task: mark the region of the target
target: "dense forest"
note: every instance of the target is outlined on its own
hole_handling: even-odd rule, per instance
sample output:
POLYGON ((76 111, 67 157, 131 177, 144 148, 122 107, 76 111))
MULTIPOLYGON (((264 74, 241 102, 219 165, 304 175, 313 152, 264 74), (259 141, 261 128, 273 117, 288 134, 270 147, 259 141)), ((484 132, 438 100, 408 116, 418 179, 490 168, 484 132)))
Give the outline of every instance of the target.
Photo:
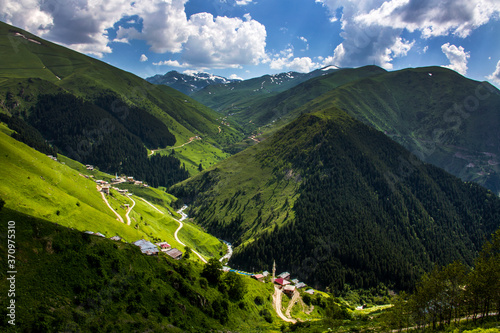
POLYGON ((49 145, 37 129, 27 123, 21 118, 12 116, 12 117, 2 113, 0 113, 0 121, 6 123, 8 127, 14 131, 11 136, 15 139, 22 142, 35 149, 45 154, 50 154, 56 156, 58 150, 49 145))
POLYGON ((135 107, 128 107, 122 101, 111 95, 104 95, 99 98, 97 103, 102 107, 67 94, 41 95, 35 106, 30 110, 28 121, 32 126, 38 129, 49 142, 67 156, 81 162, 96 165, 102 170, 111 173, 123 173, 147 182, 153 186, 168 186, 188 177, 188 173, 175 157, 158 155, 148 158, 145 144, 151 148, 175 144, 175 138, 162 123, 145 111, 135 107))
MULTIPOLYGON (((218 168, 173 188, 174 192, 204 209, 193 210, 209 231, 217 235, 227 236, 238 245, 231 261, 231 266, 247 269, 269 269, 274 259, 281 270, 287 270, 316 287, 329 287, 333 290, 342 290, 347 283, 357 288, 373 287, 382 282, 396 289, 411 289, 421 275, 436 264, 443 265, 459 259, 471 265, 486 238, 497 228, 500 217, 500 201, 494 194, 475 184, 465 183, 437 168, 421 162, 402 147, 389 139, 383 134, 353 119, 338 110, 331 113, 304 115, 271 138, 262 143, 256 158, 260 163, 249 166, 239 163, 240 170, 228 170, 232 176, 268 167, 273 168, 273 179, 267 184, 291 181, 297 184, 292 213, 276 206, 274 216, 251 223, 245 208, 249 206, 238 188, 232 199, 223 201, 210 191, 215 187, 224 194, 226 179, 222 164, 218 168), (234 212, 240 215, 228 221, 223 216, 234 212), (255 236, 252 242, 245 243, 246 237, 251 231, 255 236), (267 230, 259 234, 253 231, 270 225, 267 230), (273 222, 287 214, 282 224, 273 222), (292 169, 295 178, 287 181, 292 169)), ((258 197, 258 193, 251 192, 245 198, 258 197)), ((254 210, 266 205, 263 199, 254 210)))

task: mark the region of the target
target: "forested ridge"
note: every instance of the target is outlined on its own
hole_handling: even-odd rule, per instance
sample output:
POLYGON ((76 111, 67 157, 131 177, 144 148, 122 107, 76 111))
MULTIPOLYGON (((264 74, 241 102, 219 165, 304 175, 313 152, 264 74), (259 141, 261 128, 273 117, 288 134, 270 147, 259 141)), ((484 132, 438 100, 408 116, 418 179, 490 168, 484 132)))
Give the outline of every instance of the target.
POLYGON ((168 131, 167 127, 145 111, 135 107, 129 107, 114 96, 108 95, 101 96, 95 104, 78 98, 70 94, 40 95, 38 101, 29 112, 28 122, 34 127, 54 146, 67 156, 83 163, 92 164, 107 172, 113 173, 117 172, 126 174, 147 182, 153 186, 168 186, 188 177, 188 173, 181 165, 180 161, 174 157, 156 155, 148 158, 145 143, 151 148, 175 144, 175 137, 168 131), (106 107, 108 111, 98 106, 106 107))
POLYGON ((217 168, 173 188, 173 192, 204 208, 192 210, 211 233, 227 235, 230 230, 238 247, 231 261, 232 266, 248 269, 269 269, 274 259, 281 270, 290 271, 314 286, 341 290, 346 283, 358 287, 370 287, 382 282, 399 289, 410 289, 422 274, 436 264, 446 264, 456 259, 471 264, 485 239, 497 228, 500 217, 500 201, 490 192, 475 184, 465 183, 437 168, 421 162, 403 148, 379 132, 355 120, 339 110, 333 109, 328 111, 304 115, 255 149, 257 162, 247 165, 239 161, 240 170, 226 170, 223 162, 217 168), (268 183, 293 181, 299 187, 289 198, 294 200, 292 211, 287 212, 276 207, 274 217, 250 222, 246 198, 259 195, 236 189, 233 198, 226 202, 216 196, 217 190, 221 193, 227 190, 226 173, 237 175, 267 167, 272 168, 273 172, 268 183), (253 241, 246 244, 250 228, 254 236, 253 241), (276 220, 286 214, 285 221, 277 224, 276 220), (257 230, 266 226, 268 231, 259 234, 257 230))

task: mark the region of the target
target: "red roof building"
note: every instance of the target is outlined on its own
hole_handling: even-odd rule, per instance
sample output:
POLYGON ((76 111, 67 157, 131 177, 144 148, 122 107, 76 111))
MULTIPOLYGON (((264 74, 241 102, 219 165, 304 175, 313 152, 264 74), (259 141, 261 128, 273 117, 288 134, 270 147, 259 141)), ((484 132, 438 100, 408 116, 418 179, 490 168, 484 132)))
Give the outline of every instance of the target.
POLYGON ((274 282, 282 286, 284 286, 290 284, 290 282, 286 280, 285 280, 282 278, 276 278, 274 282))
POLYGON ((256 274, 252 275, 252 277, 253 278, 259 281, 263 281, 262 280, 264 277, 264 275, 260 274, 256 274))

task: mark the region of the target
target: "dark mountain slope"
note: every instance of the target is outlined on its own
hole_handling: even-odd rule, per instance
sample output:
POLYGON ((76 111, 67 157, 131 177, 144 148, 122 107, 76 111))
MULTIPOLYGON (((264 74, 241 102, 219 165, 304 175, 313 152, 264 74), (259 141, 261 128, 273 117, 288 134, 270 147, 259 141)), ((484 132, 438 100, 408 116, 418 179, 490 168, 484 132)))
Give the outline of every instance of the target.
POLYGON ((343 85, 364 78, 388 72, 377 66, 366 66, 359 68, 353 68, 341 69, 308 80, 298 85, 279 94, 251 104, 243 111, 234 116, 242 123, 247 123, 250 121, 258 126, 263 126, 275 121, 288 122, 296 118, 297 114, 292 111, 321 95, 343 85))
MULTIPOLYGON (((437 67, 409 69, 373 76, 349 83, 330 91, 289 113, 291 117, 307 112, 314 112, 335 105, 357 119, 383 132, 415 154, 424 161, 434 164, 467 181, 474 181, 492 190, 496 193, 500 193, 500 178, 499 161, 500 147, 498 137, 498 129, 500 125, 500 91, 485 82, 481 83, 466 78, 448 69, 437 67)), ((307 96, 307 91, 302 96, 307 96)))
POLYGON ((471 263, 485 238, 497 228, 500 215, 500 200, 490 192, 474 184, 466 183, 433 166, 422 163, 405 149, 374 129, 362 124, 335 107, 324 111, 303 115, 267 140, 228 159, 217 166, 172 188, 173 193, 192 204, 191 213, 211 232, 238 245, 230 265, 248 269, 268 269, 274 259, 281 270, 289 270, 312 285, 341 289, 345 282, 363 288, 381 282, 394 285, 398 288, 409 288, 423 271, 429 270, 434 263, 443 264, 456 259, 471 263))

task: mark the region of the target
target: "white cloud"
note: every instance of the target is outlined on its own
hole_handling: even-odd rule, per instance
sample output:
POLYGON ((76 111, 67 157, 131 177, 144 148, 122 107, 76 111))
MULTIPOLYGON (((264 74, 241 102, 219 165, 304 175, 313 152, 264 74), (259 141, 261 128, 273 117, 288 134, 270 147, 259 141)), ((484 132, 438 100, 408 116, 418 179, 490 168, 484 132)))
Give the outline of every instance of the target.
POLYGON ((446 43, 441 46, 442 50, 450 62, 450 64, 442 67, 445 67, 451 69, 463 75, 465 75, 467 71, 467 64, 470 57, 470 53, 465 51, 462 46, 457 47, 454 45, 450 45, 450 43, 446 43))
MULTIPOLYGON (((0 0, 0 20, 20 27, 48 39, 68 46, 80 52, 101 56, 112 51, 109 43, 114 42, 126 43, 135 39, 144 40, 150 47, 151 51, 158 53, 181 53, 181 60, 196 67, 210 66, 217 67, 236 67, 249 64, 257 64, 267 59, 265 51, 267 33, 264 26, 251 18, 250 14, 245 14, 243 18, 230 18, 223 16, 214 17, 207 13, 197 13, 188 18, 185 11, 185 5, 188 0, 139 0, 133 1, 111 0, 104 2, 92 0, 77 0, 73 1, 59 0, 0 0), (127 27, 119 26, 115 40, 110 40, 107 31, 123 19, 127 27), (135 23, 143 23, 140 29, 129 25, 135 23)), ((237 5, 247 5, 253 1, 241 0, 237 5)))
POLYGON ((253 0, 236 0, 236 5, 243 6, 247 5, 253 2, 251 1, 253 0))
POLYGON ((422 51, 424 54, 428 51, 429 47, 430 46, 425 46, 422 51))
POLYGON ((291 45, 278 54, 274 55, 270 62, 270 68, 276 70, 280 70, 287 69, 299 72, 307 73, 315 69, 320 67, 320 64, 315 62, 309 57, 294 57, 293 48, 291 45))
POLYGON ((186 63, 179 63, 179 61, 175 60, 166 60, 158 62, 153 62, 153 65, 158 66, 167 66, 174 67, 185 68, 190 67, 190 65, 186 63))
POLYGON ((106 31, 125 14, 131 9, 130 3, 117 0, 112 0, 104 2, 86 0, 76 1, 50 0, 41 1, 37 0, 1 0, 0 5, 1 11, 0 20, 18 26, 42 37, 70 47, 80 52, 101 56, 112 51, 108 45, 109 41, 106 31))
POLYGON ((148 61, 148 57, 144 54, 142 54, 140 58, 140 62, 144 62, 148 61))
POLYGON ((344 66, 356 66, 374 63, 386 68, 392 68, 392 59, 396 57, 405 56, 412 47, 414 43, 401 40, 401 34, 405 29, 411 32, 418 31, 422 38, 427 38, 452 34, 463 38, 470 35, 473 30, 497 18, 500 11, 500 1, 496 0, 389 0, 385 1, 375 0, 315 0, 327 7, 334 19, 339 8, 343 11, 340 19, 342 27, 341 37, 345 40, 335 48, 333 59, 337 64, 344 66))
POLYGON ((236 74, 231 74, 229 77, 229 79, 236 80, 242 80, 244 79, 240 77, 236 74))
POLYGON ((210 13, 199 13, 191 16, 189 20, 191 28, 191 33, 184 46, 184 51, 181 58, 188 63, 212 67, 231 67, 236 68, 242 65, 254 64, 255 65, 265 60, 267 56, 265 51, 267 34, 264 26, 255 20, 244 21, 238 18, 218 17, 214 18, 210 13))
POLYGON ((489 80, 493 82, 498 86, 500 86, 500 59, 497 63, 495 71, 490 75, 486 77, 489 80))

